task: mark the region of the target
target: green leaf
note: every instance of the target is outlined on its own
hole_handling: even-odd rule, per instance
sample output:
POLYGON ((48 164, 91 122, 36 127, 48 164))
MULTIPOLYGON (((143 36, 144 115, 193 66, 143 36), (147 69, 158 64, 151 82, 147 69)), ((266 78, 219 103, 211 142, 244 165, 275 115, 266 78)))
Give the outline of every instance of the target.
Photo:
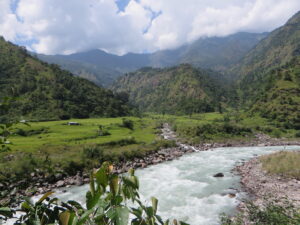
POLYGON ((105 190, 108 184, 108 178, 105 170, 103 167, 101 168, 96 172, 95 176, 98 186, 101 185, 103 189, 104 190, 105 190))
POLYGON ((113 175, 113 176, 110 181, 110 189, 114 196, 119 192, 119 179, 118 175, 113 175))
POLYGON ((6 207, 2 207, 1 209, 0 207, 0 215, 5 216, 3 217, 11 218, 13 216, 13 212, 10 208, 6 207))
POLYGON ((24 210, 31 210, 32 208, 32 207, 29 202, 25 201, 21 204, 21 209, 24 210))
POLYGON ((129 176, 134 176, 135 171, 134 170, 133 168, 130 168, 128 172, 129 176))
POLYGON ((179 224, 182 225, 188 225, 190 224, 180 221, 179 224))
POLYGON ((91 193, 92 192, 87 192, 86 197, 86 206, 88 210, 91 209, 99 202, 101 195, 100 193, 96 193, 93 197, 91 193))
POLYGON ((126 207, 118 207, 115 209, 117 218, 116 221, 116 225, 127 225, 129 220, 129 209, 126 207))
POLYGON ((80 203, 79 203, 75 201, 71 200, 67 202, 69 204, 77 209, 83 209, 83 208, 80 203))
POLYGON ((71 214, 69 211, 66 211, 61 213, 60 212, 59 217, 60 225, 68 225, 69 223, 70 218, 71 214))
POLYGON ((152 206, 154 213, 155 215, 157 211, 158 200, 154 197, 151 197, 152 206))
POLYGON ((85 223, 89 218, 89 216, 95 211, 92 209, 88 210, 81 216, 81 217, 78 221, 78 225, 85 224, 85 223))
POLYGON ((37 203, 41 203, 42 202, 47 198, 54 193, 56 192, 48 192, 44 194, 37 202, 37 203))
POLYGON ((90 177, 90 191, 92 196, 96 195, 95 194, 95 188, 94 179, 93 172, 91 172, 90 177))

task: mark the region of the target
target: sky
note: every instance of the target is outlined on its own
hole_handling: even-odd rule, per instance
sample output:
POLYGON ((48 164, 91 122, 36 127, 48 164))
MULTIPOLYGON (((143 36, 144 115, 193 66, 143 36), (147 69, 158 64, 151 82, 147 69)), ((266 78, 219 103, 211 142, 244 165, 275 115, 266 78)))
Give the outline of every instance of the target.
POLYGON ((11 42, 24 46, 29 50, 45 54, 68 54, 95 49, 101 49, 111 53, 120 55, 130 52, 140 53, 175 48, 201 38, 216 36, 224 36, 238 32, 263 32, 270 31, 282 25, 293 15, 300 10, 300 0, 62 0, 0 0, 0 35, 11 42))

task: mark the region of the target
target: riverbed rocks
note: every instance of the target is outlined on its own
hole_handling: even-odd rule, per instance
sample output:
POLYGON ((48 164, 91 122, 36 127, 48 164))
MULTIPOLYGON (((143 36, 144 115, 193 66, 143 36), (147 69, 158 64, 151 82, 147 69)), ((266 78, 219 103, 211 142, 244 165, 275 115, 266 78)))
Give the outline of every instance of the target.
POLYGON ((295 205, 295 206, 300 207, 300 181, 296 179, 285 178, 275 175, 270 175, 263 171, 259 158, 255 158, 241 165, 236 168, 241 175, 241 183, 246 191, 251 194, 255 197, 254 204, 261 205, 265 200, 265 198, 273 198, 277 201, 284 201, 287 199, 295 205))

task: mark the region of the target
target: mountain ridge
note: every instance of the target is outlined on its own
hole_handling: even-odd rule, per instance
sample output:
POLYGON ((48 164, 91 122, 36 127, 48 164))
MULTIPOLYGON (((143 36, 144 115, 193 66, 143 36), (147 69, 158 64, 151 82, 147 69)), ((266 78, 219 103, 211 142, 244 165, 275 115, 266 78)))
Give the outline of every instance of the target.
POLYGON ((23 117, 26 119, 47 120, 73 118, 83 118, 97 116, 121 116, 129 114, 130 108, 127 104, 127 100, 120 96, 115 95, 110 91, 104 89, 85 79, 73 76, 70 72, 61 69, 56 65, 52 64, 50 65, 41 61, 27 53, 26 49, 21 47, 16 46, 0 37, 0 99, 7 97, 14 98, 10 112, 2 116, 9 118, 18 118, 23 117))
POLYGON ((74 74, 84 76, 83 74, 89 74, 93 77, 92 81, 105 86, 111 85, 117 77, 127 72, 132 72, 143 67, 168 67, 177 65, 183 63, 191 64, 197 67, 208 69, 214 69, 218 71, 224 71, 226 68, 235 63, 260 40, 265 37, 267 33, 251 33, 242 32, 222 37, 203 38, 175 49, 165 50, 147 54, 128 53, 122 56, 119 56, 107 53, 101 50, 94 50, 68 55, 57 55, 51 56, 41 55, 37 55, 40 59, 47 62, 59 64, 65 69, 69 70, 74 74), (95 67, 99 72, 98 73, 88 67, 95 67), (77 67, 83 64, 82 68, 83 72, 77 67))

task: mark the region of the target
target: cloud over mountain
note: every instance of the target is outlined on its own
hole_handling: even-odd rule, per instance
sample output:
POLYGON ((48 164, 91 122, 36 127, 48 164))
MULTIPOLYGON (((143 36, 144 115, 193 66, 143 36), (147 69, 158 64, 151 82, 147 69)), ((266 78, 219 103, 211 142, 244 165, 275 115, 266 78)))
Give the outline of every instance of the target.
POLYGON ((287 19, 300 9, 300 0, 230 0, 226 1, 216 0, 138 0, 129 0, 126 6, 123 1, 121 8, 121 1, 105 0, 42 0, 0 0, 0 35, 13 42, 24 44, 29 48, 40 53, 51 54, 60 53, 64 54, 99 48, 113 53, 122 54, 129 52, 149 52, 169 48, 173 48, 201 37, 222 36, 241 31, 260 32, 269 31, 285 23, 287 19))

